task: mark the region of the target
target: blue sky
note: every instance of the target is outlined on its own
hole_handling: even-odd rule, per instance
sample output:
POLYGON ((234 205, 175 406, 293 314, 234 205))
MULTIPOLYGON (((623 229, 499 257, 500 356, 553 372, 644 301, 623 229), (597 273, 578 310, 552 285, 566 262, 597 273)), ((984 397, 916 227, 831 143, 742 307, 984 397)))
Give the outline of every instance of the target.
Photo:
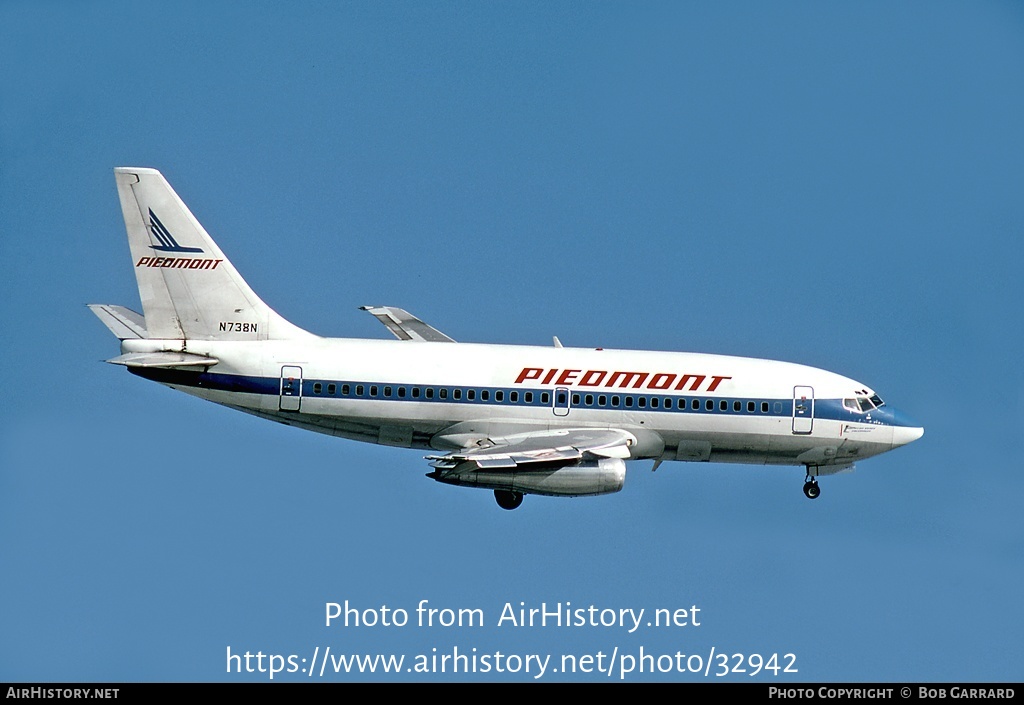
MULTIPOLYGON (((226 652, 402 654, 611 654, 795 654, 797 674, 627 674, 625 681, 1021 681, 1024 640, 1021 438, 1022 407, 1020 271, 1024 249, 1024 8, 1015 2, 721 3, 258 3, 11 3, 0 5, 0 254, 0 345, 9 375, 0 427, 0 681, 267 681, 268 673, 226 673, 226 652), (696 464, 632 465, 622 493, 590 499, 529 498, 517 512, 500 511, 488 493, 433 483, 421 454, 296 431, 179 394, 100 362, 117 354, 117 343, 84 304, 139 305, 112 170, 122 165, 159 168, 261 297, 292 322, 325 336, 389 337, 359 305, 400 305, 460 341, 547 345, 555 334, 567 345, 712 352, 788 360, 826 368, 862 381, 927 427, 924 439, 823 482, 821 499, 805 500, 800 469, 696 464), (498 627, 502 607, 522 603, 618 609, 701 608, 701 625, 655 629, 498 627), (476 608, 487 617, 481 628, 325 627, 325 603, 348 601, 361 609, 476 608)), ((325 675, 321 680, 530 681, 536 673, 483 674, 325 675)), ((549 673, 540 680, 619 680, 604 675, 549 673)))

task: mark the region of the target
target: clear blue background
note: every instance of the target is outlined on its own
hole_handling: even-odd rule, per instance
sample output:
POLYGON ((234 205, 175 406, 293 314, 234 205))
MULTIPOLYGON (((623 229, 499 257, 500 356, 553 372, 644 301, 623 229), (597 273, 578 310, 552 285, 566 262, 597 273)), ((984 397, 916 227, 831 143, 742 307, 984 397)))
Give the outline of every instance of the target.
MULTIPOLYGON (((467 652, 540 653, 795 653, 799 672, 756 681, 1021 681, 1024 670, 1022 467, 1021 276, 1024 227, 1024 6, 1015 2, 646 2, 163 3, 3 3, 0 8, 0 347, 7 376, 0 416, 0 681, 231 681, 267 678, 226 673, 226 650, 311 655, 314 647, 357 653, 467 652), (515 513, 498 510, 490 493, 432 483, 421 453, 355 443, 272 424, 174 392, 100 361, 118 354, 117 344, 85 303, 139 304, 112 172, 119 164, 160 168, 264 301, 294 322, 324 336, 390 337, 359 305, 403 306, 460 341, 534 344, 701 351, 782 359, 824 367, 862 381, 927 427, 922 440, 822 482, 821 499, 804 499, 801 469, 678 463, 633 465, 621 494, 577 499, 530 497, 515 513), (622 608, 701 607, 700 628, 496 628, 504 603, 622 608), (413 610, 421 598, 436 607, 483 609, 486 627, 457 629, 324 627, 324 602, 413 610)), ((530 675, 493 673, 454 679, 530 681, 530 675)), ((676 673, 626 679, 705 680, 676 673)))

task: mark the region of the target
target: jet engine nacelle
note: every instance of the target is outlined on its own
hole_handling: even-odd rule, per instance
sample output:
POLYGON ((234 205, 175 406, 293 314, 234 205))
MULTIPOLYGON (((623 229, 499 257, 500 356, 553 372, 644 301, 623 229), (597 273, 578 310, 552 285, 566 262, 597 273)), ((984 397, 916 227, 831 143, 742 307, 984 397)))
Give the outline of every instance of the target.
POLYGON ((554 496, 574 496, 597 495, 618 492, 624 486, 626 467, 623 459, 613 458, 582 460, 574 464, 530 469, 528 464, 512 470, 500 471, 481 469, 452 473, 445 477, 436 472, 428 475, 439 481, 449 484, 515 492, 525 494, 536 494, 554 496))

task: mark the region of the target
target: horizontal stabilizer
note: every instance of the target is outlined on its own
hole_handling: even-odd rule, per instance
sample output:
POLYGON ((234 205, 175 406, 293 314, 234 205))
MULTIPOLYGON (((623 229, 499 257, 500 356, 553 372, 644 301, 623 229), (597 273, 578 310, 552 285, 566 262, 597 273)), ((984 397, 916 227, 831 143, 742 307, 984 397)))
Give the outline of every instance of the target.
POLYGON ((160 352, 128 353, 108 360, 105 362, 131 367, 148 368, 210 367, 217 364, 218 360, 212 357, 182 352, 162 351, 160 352))
POLYGON ((91 304, 87 305, 111 331, 119 340, 147 338, 147 334, 144 316, 123 306, 91 304))
POLYGON ((387 307, 363 306, 360 310, 365 310, 375 317, 384 325, 400 340, 412 340, 430 342, 457 342, 401 308, 387 307))

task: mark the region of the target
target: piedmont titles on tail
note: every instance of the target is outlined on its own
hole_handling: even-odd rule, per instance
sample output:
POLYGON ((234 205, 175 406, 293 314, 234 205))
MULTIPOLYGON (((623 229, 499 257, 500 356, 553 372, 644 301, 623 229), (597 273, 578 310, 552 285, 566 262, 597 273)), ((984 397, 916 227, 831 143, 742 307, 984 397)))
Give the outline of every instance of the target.
POLYGON ((492 490, 501 508, 516 509, 525 495, 580 496, 615 493, 623 488, 629 460, 714 462, 797 466, 804 470, 804 494, 811 499, 819 496, 818 477, 851 470, 856 462, 910 443, 924 434, 921 426, 890 406, 865 384, 822 369, 787 362, 708 354, 563 347, 556 337, 552 347, 459 343, 399 307, 365 306, 397 339, 323 338, 297 327, 275 312, 255 294, 166 180, 155 169, 122 167, 115 172, 143 313, 112 304, 89 306, 120 341, 120 355, 109 360, 134 374, 207 400, 297 427, 344 438, 426 451, 432 468, 427 477, 446 484, 492 490))

